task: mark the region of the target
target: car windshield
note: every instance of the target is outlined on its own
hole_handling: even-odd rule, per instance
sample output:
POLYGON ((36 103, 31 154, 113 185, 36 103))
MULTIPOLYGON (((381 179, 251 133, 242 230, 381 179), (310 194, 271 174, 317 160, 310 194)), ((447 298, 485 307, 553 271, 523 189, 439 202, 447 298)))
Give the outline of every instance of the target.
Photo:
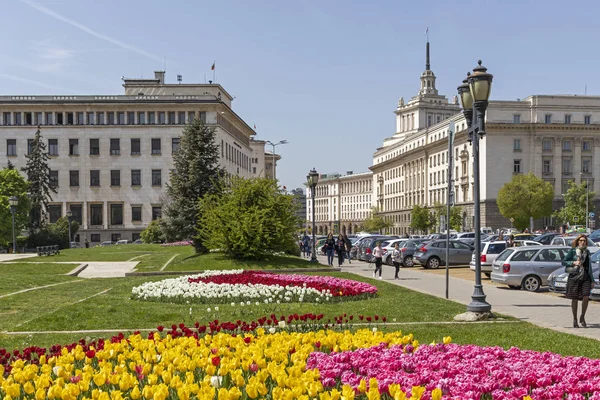
POLYGON ((496 261, 504 261, 515 251, 512 249, 506 249, 497 257, 496 261))
POLYGON ((511 259, 511 261, 529 261, 536 254, 538 250, 521 250, 523 251, 518 251, 511 259))

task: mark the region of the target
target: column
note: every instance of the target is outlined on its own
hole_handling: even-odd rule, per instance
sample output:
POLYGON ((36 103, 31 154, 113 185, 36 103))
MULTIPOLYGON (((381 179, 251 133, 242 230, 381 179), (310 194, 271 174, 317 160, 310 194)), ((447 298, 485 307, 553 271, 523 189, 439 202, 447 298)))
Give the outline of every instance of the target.
POLYGON ((555 181, 555 197, 562 199, 562 156, 561 141, 559 137, 553 137, 554 145, 554 149, 552 153, 552 160, 553 174, 555 181))
POLYGON ((108 202, 104 201, 106 202, 103 202, 103 229, 108 229, 109 220, 110 214, 109 216, 109 211, 108 202))
POLYGON ((593 144, 592 172, 593 184, 593 190, 596 194, 600 193, 600 138, 593 138, 593 144))
POLYGON ((88 222, 88 203, 85 201, 83 201, 82 204, 82 229, 86 230, 89 229, 88 222))
POLYGON ((528 161, 534 164, 530 166, 530 169, 536 176, 541 177, 543 176, 542 165, 543 164, 542 137, 537 136, 533 138, 533 150, 529 153, 533 155, 528 161))
POLYGON ((574 140, 574 152, 572 163, 572 170, 575 181, 581 183, 581 147, 582 141, 580 137, 576 137, 574 140))

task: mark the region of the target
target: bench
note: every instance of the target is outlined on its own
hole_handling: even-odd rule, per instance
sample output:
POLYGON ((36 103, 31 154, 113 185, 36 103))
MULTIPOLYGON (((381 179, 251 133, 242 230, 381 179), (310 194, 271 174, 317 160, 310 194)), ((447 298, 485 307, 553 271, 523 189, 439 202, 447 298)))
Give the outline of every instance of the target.
POLYGON ((59 247, 58 245, 53 245, 49 246, 40 246, 36 247, 36 251, 39 257, 40 256, 44 255, 48 256, 58 254, 60 254, 59 247))

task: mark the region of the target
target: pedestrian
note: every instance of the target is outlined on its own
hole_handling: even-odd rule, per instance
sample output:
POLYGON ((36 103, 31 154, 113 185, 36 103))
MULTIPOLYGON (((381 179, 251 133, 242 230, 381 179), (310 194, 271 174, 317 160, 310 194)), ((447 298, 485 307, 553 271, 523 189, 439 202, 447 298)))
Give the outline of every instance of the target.
POLYGON ((325 252, 327 256, 328 266, 333 266, 334 253, 335 249, 335 240, 333 237, 332 233, 329 233, 325 242, 325 252))
POLYGON ((338 259, 338 265, 340 268, 343 264, 343 262, 345 257, 346 249, 346 244, 345 242, 342 234, 339 234, 337 239, 336 242, 335 248, 337 253, 338 259))
POLYGON ((505 241, 505 240, 504 236, 502 232, 500 232, 498 237, 497 240, 500 241, 505 241))
POLYGON ((302 241, 303 255, 307 257, 309 257, 310 253, 310 239, 306 233, 305 231, 302 241))
POLYGON ((395 268, 395 275, 394 279, 399 279, 399 273, 401 257, 402 253, 399 248, 399 245, 396 241, 392 254, 392 258, 393 264, 395 268))
POLYGON ((345 244, 345 253, 348 260, 349 264, 351 264, 351 257, 352 243, 346 234, 343 235, 343 236, 345 244))
POLYGON ((515 247, 514 235, 512 233, 509 237, 508 241, 507 242, 507 247, 515 247))
POLYGON ((85 240, 85 248, 89 248, 90 243, 89 242, 87 238, 85 240))
POLYGON ((374 275, 372 276, 376 277, 378 270, 379 272, 379 278, 381 281, 382 277, 382 261, 383 251, 381 247, 381 242, 377 242, 376 246, 373 250, 373 256, 375 260, 375 268, 374 275))
POLYGON ((567 284, 565 296, 572 301, 571 305, 573 320, 573 328, 579 328, 577 316, 578 301, 582 301, 582 307, 581 314, 579 321, 584 328, 587 327, 585 316, 588 306, 591 290, 594 286, 593 272, 590 263, 590 252, 587 247, 588 239, 585 235, 581 234, 573 241, 571 248, 565 257, 562 263, 566 270, 569 274, 567 284))

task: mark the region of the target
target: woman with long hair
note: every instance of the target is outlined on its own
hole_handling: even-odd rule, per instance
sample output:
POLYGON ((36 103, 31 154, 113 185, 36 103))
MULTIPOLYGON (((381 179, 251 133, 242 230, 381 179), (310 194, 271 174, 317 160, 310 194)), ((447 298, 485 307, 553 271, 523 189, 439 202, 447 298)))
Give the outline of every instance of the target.
POLYGON ((581 234, 573 241, 571 248, 565 257, 562 263, 569 275, 566 290, 566 297, 572 300, 571 306, 572 310, 574 328, 579 328, 577 316, 578 302, 582 300, 582 308, 579 322, 584 328, 587 327, 585 319, 585 315, 588 305, 590 292, 594 285, 594 280, 590 260, 590 253, 587 247, 588 243, 588 239, 585 235, 581 234))
POLYGON ((335 249, 336 242, 334 238, 332 233, 329 233, 325 242, 325 246, 327 257, 328 264, 329 266, 333 266, 334 253, 335 249))

